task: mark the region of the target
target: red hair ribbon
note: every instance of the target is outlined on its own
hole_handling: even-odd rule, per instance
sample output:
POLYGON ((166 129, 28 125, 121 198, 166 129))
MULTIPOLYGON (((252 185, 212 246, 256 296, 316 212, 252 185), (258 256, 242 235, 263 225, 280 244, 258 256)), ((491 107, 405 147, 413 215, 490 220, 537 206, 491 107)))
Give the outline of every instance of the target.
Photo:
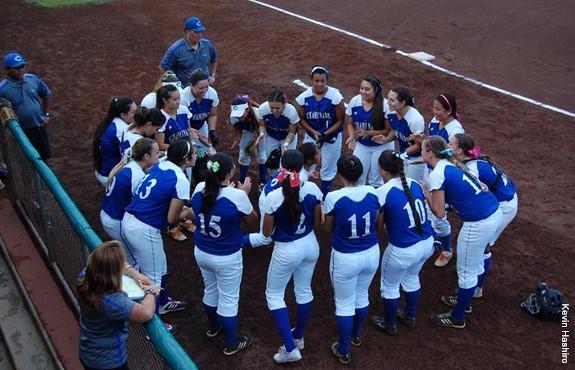
POLYGON ((478 145, 472 149, 468 150, 467 149, 467 154, 469 155, 471 159, 475 159, 479 158, 480 154, 480 146, 478 145))
POLYGON ((290 187, 295 188, 299 186, 299 177, 297 172, 292 172, 282 168, 279 172, 276 178, 277 178, 278 182, 283 183, 285 179, 289 178, 290 184, 289 182, 290 187))

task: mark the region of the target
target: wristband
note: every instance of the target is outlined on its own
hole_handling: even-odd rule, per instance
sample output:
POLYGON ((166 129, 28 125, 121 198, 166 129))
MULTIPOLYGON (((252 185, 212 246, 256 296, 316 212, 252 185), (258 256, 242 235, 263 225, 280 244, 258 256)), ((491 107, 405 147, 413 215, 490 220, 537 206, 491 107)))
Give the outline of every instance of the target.
POLYGON ((158 294, 152 289, 148 288, 147 287, 144 291, 144 295, 154 295, 152 296, 157 297, 158 294))

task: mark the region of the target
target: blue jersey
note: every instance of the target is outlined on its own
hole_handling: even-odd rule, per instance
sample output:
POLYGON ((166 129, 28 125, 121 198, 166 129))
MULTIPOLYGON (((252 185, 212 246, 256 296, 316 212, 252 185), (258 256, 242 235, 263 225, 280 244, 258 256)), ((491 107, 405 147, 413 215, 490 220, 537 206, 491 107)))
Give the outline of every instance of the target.
POLYGON ((395 246, 402 248, 408 247, 428 238, 432 235, 432 230, 430 221, 427 216, 427 212, 424 195, 421 187, 415 180, 408 178, 406 179, 415 205, 415 215, 413 212, 403 188, 402 183, 400 178, 393 178, 376 190, 382 205, 381 209, 384 217, 384 221, 387 229, 389 242, 395 246), (421 220, 422 234, 418 233, 416 228, 415 217, 417 217, 421 220))
POLYGON ((172 162, 167 160, 161 162, 154 166, 144 178, 138 187, 126 211, 134 215, 137 219, 146 224, 161 230, 165 229, 168 225, 167 216, 170 204, 173 199, 179 199, 185 201, 189 200, 190 196, 190 184, 183 170, 172 162))
POLYGON ((507 177, 505 173, 499 172, 497 170, 492 164, 484 160, 473 160, 465 163, 466 167, 475 175, 477 176, 480 181, 487 185, 489 189, 495 196, 499 202, 510 201, 514 196, 516 191, 516 187, 513 181, 507 177))
POLYGON ((129 204, 132 198, 132 195, 136 190, 141 181, 144 177, 145 173, 139 165, 134 161, 130 161, 127 165, 117 172, 111 180, 110 185, 107 190, 101 206, 102 210, 112 218, 116 220, 122 220, 126 208, 129 204))
POLYGON ((440 122, 434 117, 429 123, 429 136, 439 136, 443 138, 447 143, 453 137, 457 134, 461 133, 465 133, 464 129, 459 121, 455 119, 452 120, 446 125, 440 129, 440 122))
POLYGON ((191 87, 189 86, 184 89, 181 98, 181 104, 187 107, 192 115, 190 119, 190 126, 195 129, 200 130, 206 122, 212 108, 217 107, 219 100, 216 90, 210 86, 207 91, 204 97, 199 100, 198 102, 191 92, 191 87))
POLYGON ((482 191, 480 186, 476 180, 454 165, 446 160, 439 160, 429 177, 429 184, 430 190, 443 190, 445 193, 445 202, 450 205, 463 221, 477 221, 485 219, 497 211, 499 204, 494 195, 488 191, 482 191))
POLYGON ((205 182, 201 182, 196 187, 192 196, 191 203, 194 212, 195 218, 194 224, 197 226, 194 235, 194 240, 196 247, 206 253, 214 255, 229 255, 234 253, 241 249, 242 241, 242 233, 240 229, 242 217, 246 216, 252 213, 253 207, 246 193, 242 190, 229 187, 222 187, 213 207, 206 213, 201 213, 201 208, 203 200, 203 191, 205 188, 205 182))
MULTIPOLYGON (((336 122, 336 106, 342 102, 343 98, 339 90, 332 87, 326 87, 327 90, 322 98, 318 101, 314 95, 311 87, 310 87, 295 98, 296 102, 305 110, 305 118, 311 127, 322 134, 336 122)), ((342 126, 330 136, 335 136, 342 131, 342 126)))
POLYGON ((283 242, 291 242, 299 239, 307 235, 313 231, 314 219, 314 210, 315 206, 321 203, 323 196, 317 185, 311 182, 305 182, 300 185, 299 194, 299 200, 302 212, 298 223, 289 223, 286 211, 283 206, 284 198, 283 193, 281 188, 274 190, 267 195, 262 213, 274 215, 275 227, 271 237, 274 241, 283 242))
MULTIPOLYGON (((425 126, 423 116, 413 107, 409 107, 404 117, 399 118, 396 112, 392 111, 387 114, 387 118, 399 144, 399 150, 403 153, 410 145, 408 138, 410 135, 424 132, 425 126)), ((422 153, 420 152, 410 154, 410 157, 419 157, 422 153)))
POLYGON ((180 105, 177 111, 175 120, 167 113, 162 109, 161 111, 166 119, 165 123, 157 131, 165 134, 164 141, 167 145, 177 140, 182 139, 189 140, 189 120, 192 116, 188 109, 184 106, 180 105))
POLYGON ((266 134, 277 140, 284 140, 288 134, 290 125, 299 123, 299 117, 295 107, 289 103, 284 104, 284 109, 279 118, 274 117, 270 109, 268 102, 263 102, 256 112, 258 119, 263 120, 266 127, 266 134))
POLYGON ((378 243, 376 229, 376 224, 377 214, 380 207, 380 203, 379 198, 373 187, 368 185, 361 185, 353 187, 347 187, 328 193, 324 202, 323 209, 324 214, 328 216, 333 216, 333 226, 332 247, 337 251, 343 253, 353 253, 369 249, 378 243))
POLYGON ((99 168, 96 169, 98 173, 104 176, 108 176, 113 167, 121 161, 123 152, 126 145, 124 142, 124 135, 129 125, 117 116, 106 128, 100 140, 100 161, 99 168))
MULTIPOLYGON (((355 95, 350 101, 346 109, 345 114, 350 117, 355 128, 360 129, 369 130, 373 130, 371 122, 373 107, 370 110, 366 111, 363 106, 361 95, 355 95)), ((373 141, 369 137, 365 138, 361 137, 356 140, 360 143, 367 146, 376 146, 383 145, 377 143, 373 141)), ((387 106, 387 102, 385 99, 383 105, 384 117, 389 109, 387 106)))

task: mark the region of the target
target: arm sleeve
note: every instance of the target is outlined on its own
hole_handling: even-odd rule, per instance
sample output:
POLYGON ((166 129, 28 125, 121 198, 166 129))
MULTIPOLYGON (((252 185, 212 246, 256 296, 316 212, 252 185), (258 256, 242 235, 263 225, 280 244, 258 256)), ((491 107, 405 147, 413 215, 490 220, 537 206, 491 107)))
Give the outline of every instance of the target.
POLYGON ((441 169, 436 167, 429 175, 429 187, 431 191, 436 190, 443 190, 443 184, 445 179, 444 175, 445 167, 441 165, 441 169))
POLYGON ((335 202, 336 201, 334 193, 328 193, 326 197, 322 206, 322 210, 324 214, 329 215, 331 214, 334 208, 335 202))
POLYGON ((285 116, 289 119, 291 125, 292 124, 296 124, 300 121, 299 116, 296 109, 295 108, 292 104, 286 103, 284 112, 285 116))

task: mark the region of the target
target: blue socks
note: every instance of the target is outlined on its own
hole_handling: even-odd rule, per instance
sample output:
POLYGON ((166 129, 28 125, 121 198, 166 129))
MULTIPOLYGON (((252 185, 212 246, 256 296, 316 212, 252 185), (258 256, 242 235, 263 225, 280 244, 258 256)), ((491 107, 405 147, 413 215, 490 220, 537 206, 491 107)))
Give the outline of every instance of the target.
POLYGON ((248 172, 249 166, 241 165, 239 167, 239 180, 242 184, 244 182, 248 172))
POLYGON ((237 342, 236 330, 236 326, 237 316, 229 317, 225 317, 218 315, 220 324, 223 326, 225 335, 225 346, 228 348, 232 348, 236 346, 237 342))
POLYGON ((322 180, 320 184, 320 189, 323 194, 323 195, 324 200, 327 194, 331 189, 332 183, 333 180, 326 181, 322 180))
POLYGON ((259 178, 260 185, 261 184, 265 184, 267 181, 267 167, 264 165, 266 164, 258 164, 259 178))
POLYGON ((396 325, 396 315, 399 304, 400 299, 399 298, 393 299, 388 299, 384 298, 383 301, 385 313, 385 325, 388 326, 392 326, 396 325))
POLYGON ((293 338, 301 339, 304 335, 304 331, 308 321, 313 301, 311 301, 305 304, 297 304, 297 319, 295 328, 293 332, 293 338))
POLYGON ((289 317, 288 312, 286 307, 274 310, 271 310, 276 326, 279 332, 286 349, 286 351, 291 352, 295 347, 291 330, 289 322, 289 317))
POLYGON ((472 300, 475 289, 475 287, 470 288, 466 289, 459 287, 457 295, 457 303, 451 312, 453 319, 460 321, 464 320, 465 309, 469 306, 472 300))
POLYGON ((363 324, 368 314, 369 310, 369 306, 366 306, 366 307, 358 309, 355 310, 355 314, 353 322, 353 326, 351 334, 352 337, 358 337, 360 336, 360 332, 363 326, 363 324))
POLYGON ((487 274, 490 268, 491 262, 491 253, 487 253, 485 254, 484 255, 484 273, 478 276, 478 281, 477 285, 478 287, 482 287, 485 280, 487 274))
POLYGON ((214 307, 203 304, 204 310, 208 318, 209 324, 209 328, 214 329, 212 328, 217 328, 219 325, 218 317, 217 312, 217 307, 214 307))
POLYGON ((440 237, 438 237, 438 239, 441 243, 441 250, 446 252, 450 252, 452 251, 451 244, 451 233, 446 236, 440 237))
POLYGON ((411 318, 415 318, 416 314, 417 305, 419 300, 420 293, 420 289, 412 292, 405 292, 406 304, 404 311, 406 317, 411 318))
POLYGON ((350 350, 350 346, 351 332, 353 327, 354 321, 354 316, 336 316, 336 321, 339 341, 338 341, 340 353, 344 355, 349 354, 350 350))

